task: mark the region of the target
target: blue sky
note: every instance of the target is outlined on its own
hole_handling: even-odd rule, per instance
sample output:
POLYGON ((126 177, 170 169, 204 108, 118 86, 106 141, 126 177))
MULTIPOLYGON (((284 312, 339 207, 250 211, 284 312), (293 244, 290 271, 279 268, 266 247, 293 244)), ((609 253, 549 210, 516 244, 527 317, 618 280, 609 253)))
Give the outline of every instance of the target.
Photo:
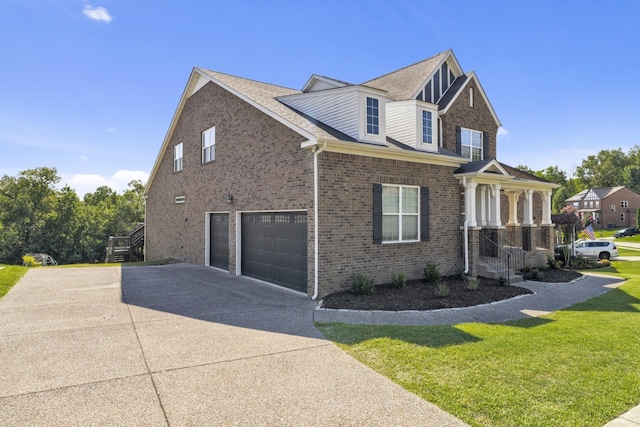
POLYGON ((56 167, 63 182, 71 185, 81 197, 102 184, 121 191, 131 179, 145 179, 151 170, 192 67, 196 66, 298 89, 315 73, 357 84, 452 48, 464 71, 475 71, 502 123, 498 141, 498 160, 511 165, 524 164, 536 170, 556 165, 569 173, 587 156, 603 149, 621 148, 626 152, 640 141, 640 30, 637 23, 640 1, 429 1, 425 0, 363 1, 266 1, 0 0, 0 175, 15 175, 22 170, 42 166, 56 167))

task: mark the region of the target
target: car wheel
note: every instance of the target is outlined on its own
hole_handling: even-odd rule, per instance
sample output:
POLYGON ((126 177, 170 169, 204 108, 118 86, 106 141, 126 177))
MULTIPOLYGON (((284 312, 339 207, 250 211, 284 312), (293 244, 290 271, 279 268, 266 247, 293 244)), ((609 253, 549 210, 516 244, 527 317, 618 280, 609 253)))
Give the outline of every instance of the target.
POLYGON ((606 252, 601 252, 599 255, 599 259, 604 259, 609 260, 610 258, 610 253, 606 252))

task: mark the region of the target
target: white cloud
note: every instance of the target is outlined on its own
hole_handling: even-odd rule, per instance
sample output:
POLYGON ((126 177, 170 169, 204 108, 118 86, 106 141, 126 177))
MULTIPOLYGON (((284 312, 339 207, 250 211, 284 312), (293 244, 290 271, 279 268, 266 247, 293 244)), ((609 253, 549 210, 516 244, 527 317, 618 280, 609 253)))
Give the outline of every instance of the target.
POLYGON ((85 156, 81 156, 80 159, 83 163, 84 162, 88 160, 89 160, 89 158, 85 156))
POLYGON ((103 7, 93 7, 90 5, 86 5, 82 13, 90 19, 97 21, 102 21, 108 23, 112 21, 112 18, 108 11, 103 7))
POLYGON ((134 180, 140 180, 145 185, 149 177, 149 173, 140 171, 120 170, 110 177, 105 177, 98 174, 75 174, 68 177, 62 175, 61 181, 62 185, 68 185, 75 190, 77 195, 82 199, 85 194, 94 192, 99 186, 107 186, 120 194, 127 189, 128 183, 134 180))
POLYGON ((503 127, 501 127, 498 129, 497 136, 500 137, 505 137, 509 135, 509 131, 503 127))
POLYGON ((106 128, 106 132, 108 133, 112 133, 116 132, 116 129, 112 127, 107 126, 106 128))

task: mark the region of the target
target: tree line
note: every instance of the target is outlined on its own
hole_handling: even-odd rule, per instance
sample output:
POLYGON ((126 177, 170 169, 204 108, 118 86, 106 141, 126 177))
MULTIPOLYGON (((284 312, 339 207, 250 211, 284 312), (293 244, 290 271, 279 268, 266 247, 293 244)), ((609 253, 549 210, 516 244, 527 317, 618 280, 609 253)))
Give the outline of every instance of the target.
POLYGON ((107 186, 102 186, 80 199, 74 190, 68 186, 55 188, 60 181, 56 168, 41 167, 22 171, 15 177, 5 175, 0 180, 0 263, 11 264, 18 264, 22 262, 22 256, 26 253, 48 253, 61 264, 104 262, 108 237, 125 235, 140 222, 144 222, 144 185, 139 181, 132 181, 123 193, 119 194, 107 186))
POLYGON ((585 189, 603 187, 624 186, 640 194, 640 146, 636 145, 625 154, 622 149, 602 150, 595 155, 590 155, 572 172, 572 176, 568 177, 565 171, 560 170, 557 166, 550 166, 545 169, 536 171, 524 165, 520 165, 516 168, 532 174, 561 186, 553 192, 552 209, 554 213, 560 213, 565 204, 565 200, 585 189))

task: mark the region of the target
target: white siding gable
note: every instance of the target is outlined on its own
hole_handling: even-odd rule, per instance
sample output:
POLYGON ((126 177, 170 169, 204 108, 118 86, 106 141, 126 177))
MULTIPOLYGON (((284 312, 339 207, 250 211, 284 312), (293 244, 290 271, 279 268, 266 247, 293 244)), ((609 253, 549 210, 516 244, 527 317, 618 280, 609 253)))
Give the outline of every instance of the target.
POLYGON ((279 101, 359 141, 382 143, 386 140, 384 129, 384 108, 385 100, 380 91, 365 90, 361 87, 354 86, 330 89, 317 92, 303 93, 278 98, 279 101), (366 96, 377 97, 380 101, 380 134, 375 136, 366 134, 366 96))
POLYGON ((438 148, 438 114, 436 105, 416 100, 410 100, 406 101, 386 102, 386 127, 388 136, 404 144, 423 151, 437 152, 438 148), (424 110, 432 112, 432 143, 423 143, 422 114, 424 110))

